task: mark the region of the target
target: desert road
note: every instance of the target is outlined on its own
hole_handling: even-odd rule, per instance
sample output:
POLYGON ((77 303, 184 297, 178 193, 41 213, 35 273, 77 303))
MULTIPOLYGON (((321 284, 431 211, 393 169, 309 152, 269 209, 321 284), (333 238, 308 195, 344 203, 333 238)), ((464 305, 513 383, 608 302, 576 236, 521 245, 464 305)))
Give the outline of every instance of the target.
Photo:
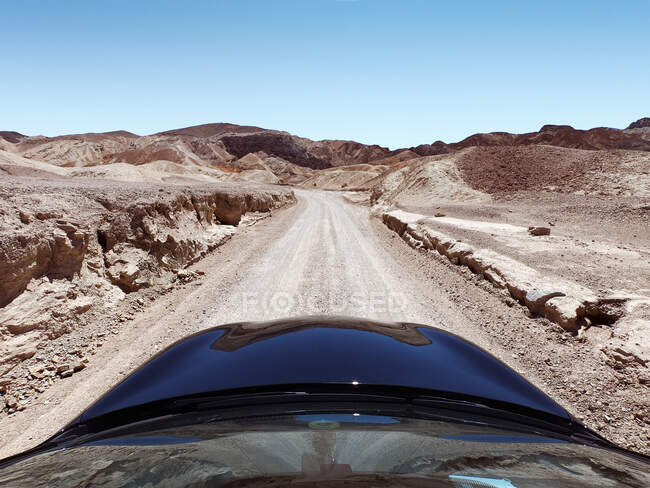
MULTIPOLYGON (((597 368, 597 360, 570 348, 558 334, 534 322, 521 307, 513 306, 477 276, 437 255, 412 249, 377 219, 371 217, 369 208, 347 202, 339 192, 296 190, 297 203, 251 225, 242 225, 230 240, 190 268, 199 278, 169 288, 167 293, 144 295, 152 303, 134 313, 134 319, 124 321, 117 329, 107 327, 106 333, 91 349, 91 359, 84 370, 48 389, 31 403, 29 408, 0 419, 0 451, 4 457, 40 443, 74 418, 124 377, 165 347, 190 334, 225 323, 311 315, 344 315, 384 320, 412 322, 438 327, 459 335, 484 348, 547 392, 567 408, 575 407, 562 385, 566 379, 559 369, 544 367, 548 359, 566 362, 582 361, 586 367, 597 368)), ((143 298, 130 297, 131 303, 143 298)))
POLYGON ((303 315, 346 315, 387 320, 416 322, 443 328, 485 345, 487 339, 441 288, 428 286, 425 273, 414 260, 417 254, 375 220, 368 218, 368 209, 348 203, 336 192, 297 190, 298 203, 290 208, 275 212, 274 216, 237 232, 232 239, 192 268, 206 273, 202 279, 160 297, 134 320, 115 334, 108 334, 87 368, 43 394, 27 410, 1 420, 3 455, 9 455, 41 442, 77 415, 123 377, 161 349, 189 334, 224 323, 253 320, 266 320, 303 315))
POLYGON ((229 288, 217 297, 200 326, 205 327, 239 320, 266 320, 306 314, 349 315, 386 320, 421 322, 435 324, 436 318, 431 306, 422 296, 420 284, 413 281, 407 271, 397 265, 388 253, 379 245, 370 225, 366 209, 347 204, 337 193, 296 190, 299 201, 285 232, 267 248, 265 252, 249 263, 246 273, 229 288))

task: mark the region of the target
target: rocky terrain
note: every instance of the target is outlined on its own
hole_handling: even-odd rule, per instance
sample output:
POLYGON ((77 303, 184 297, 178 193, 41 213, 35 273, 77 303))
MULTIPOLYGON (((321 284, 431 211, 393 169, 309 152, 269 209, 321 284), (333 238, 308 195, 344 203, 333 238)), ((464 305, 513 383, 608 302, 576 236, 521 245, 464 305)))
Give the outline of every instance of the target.
MULTIPOLYGON (((473 135, 455 144, 436 142, 408 149, 391 150, 350 141, 314 141, 279 131, 224 123, 195 126, 141 137, 126 131, 47 137, 0 131, 0 410, 14 433, 18 422, 31 422, 49 399, 74 393, 76 384, 111 386, 115 373, 99 373, 99 363, 109 360, 103 351, 122 347, 133 368, 164 344, 162 338, 149 343, 134 337, 131 325, 170 295, 168 307, 183 306, 197 315, 183 333, 243 317, 238 295, 272 290, 300 297, 284 314, 331 313, 357 291, 409 292, 405 315, 432 324, 440 314, 447 317, 445 326, 482 344, 542 387, 593 428, 622 445, 647 453, 650 442, 650 167, 650 119, 644 117, 623 130, 606 128, 583 130, 551 125, 529 134, 494 133, 473 135), (248 226, 297 201, 299 205, 272 227, 273 239, 248 226), (220 258, 211 251, 225 249, 239 234, 243 238, 220 258), (137 355, 125 337, 142 343, 137 355), (187 303, 194 283, 202 292, 187 303), (341 204, 338 192, 348 201, 356 206, 341 204), (417 301, 428 296, 429 306, 417 301)), ((171 319, 157 326, 149 319, 141 324, 168 340, 182 336, 171 319)), ((382 319, 401 320, 403 315, 379 315, 382 319)), ((85 400, 76 399, 73 408, 83 408, 85 400)))
POLYGON ((600 344, 609 358, 645 368, 650 361, 650 248, 646 247, 650 239, 650 155, 645 152, 621 150, 591 151, 542 146, 470 147, 451 154, 416 158, 395 164, 387 171, 363 184, 376 214, 413 247, 432 250, 446 257, 453 263, 466 266, 527 307, 532 314, 545 317, 571 332, 586 332, 592 326, 610 326, 609 342, 600 344))
POLYGON ((650 430, 650 380, 648 373, 650 358, 650 155, 644 151, 568 149, 546 145, 470 147, 448 154, 415 158, 393 164, 387 171, 361 185, 352 200, 371 205, 375 215, 410 246, 428 256, 446 259, 452 266, 465 268, 479 282, 484 282, 508 306, 520 306, 535 321, 553 325, 569 336, 563 358, 548 350, 541 355, 530 353, 531 357, 566 372, 570 402, 580 401, 579 414, 590 426, 625 445, 647 452, 650 430), (589 384, 598 384, 600 389, 590 396, 589 384), (582 358, 580 367, 566 357, 582 358), (591 367, 584 367, 585 356, 592 359, 591 367), (599 392, 614 392, 605 399, 599 392))
MULTIPOLYGON (((4 394, 2 407, 9 413, 24 408, 23 401, 34 391, 44 390, 57 377, 66 377, 84 368, 90 351, 98 338, 107 334, 99 317, 110 317, 117 305, 125 301, 130 293, 143 289, 150 289, 152 298, 177 283, 192 279, 194 275, 184 270, 230 238, 240 226, 295 201, 292 191, 279 188, 230 183, 186 186, 134 183, 123 183, 118 186, 101 180, 47 180, 6 176, 0 182, 0 274, 3 278, 0 282, 0 388, 4 394)), ((130 320, 129 314, 118 317, 122 322, 130 320)))

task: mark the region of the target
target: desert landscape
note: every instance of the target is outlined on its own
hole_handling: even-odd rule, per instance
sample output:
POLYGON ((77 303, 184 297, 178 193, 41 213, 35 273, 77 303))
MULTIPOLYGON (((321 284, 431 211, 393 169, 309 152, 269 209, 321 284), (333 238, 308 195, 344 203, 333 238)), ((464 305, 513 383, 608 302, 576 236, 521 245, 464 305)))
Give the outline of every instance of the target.
POLYGON ((125 131, 47 137, 0 131, 0 457, 4 457, 41 443, 149 357, 185 335, 223 323, 313 314, 344 315, 427 324, 456 333, 486 349, 542 389, 592 429, 623 447, 650 455, 650 118, 641 118, 623 129, 599 128, 580 130, 564 125, 545 125, 537 132, 518 134, 500 132, 476 134, 456 143, 434 142, 396 150, 344 140, 315 141, 282 131, 224 123, 207 124, 141 136, 125 131))

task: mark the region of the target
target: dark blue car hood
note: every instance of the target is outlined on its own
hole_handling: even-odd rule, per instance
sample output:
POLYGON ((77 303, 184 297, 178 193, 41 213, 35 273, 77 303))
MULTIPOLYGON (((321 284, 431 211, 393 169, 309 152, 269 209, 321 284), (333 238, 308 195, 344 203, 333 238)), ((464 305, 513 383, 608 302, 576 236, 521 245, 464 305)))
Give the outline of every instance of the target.
POLYGON ((298 319, 230 324, 207 330, 189 337, 171 346, 153 358, 124 380, 83 413, 74 423, 79 423, 126 408, 162 400, 200 394, 210 394, 242 388, 305 384, 349 384, 408 387, 429 390, 438 394, 456 394, 493 400, 522 406, 565 419, 570 418, 565 410, 514 371, 480 348, 452 334, 435 328, 409 323, 388 323, 341 317, 307 317, 298 319))

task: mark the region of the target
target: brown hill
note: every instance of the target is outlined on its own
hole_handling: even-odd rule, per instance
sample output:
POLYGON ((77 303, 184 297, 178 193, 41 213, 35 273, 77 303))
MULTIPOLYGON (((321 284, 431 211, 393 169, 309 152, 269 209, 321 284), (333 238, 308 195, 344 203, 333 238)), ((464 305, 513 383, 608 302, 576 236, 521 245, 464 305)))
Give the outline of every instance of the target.
POLYGON ((646 152, 623 150, 591 150, 556 147, 545 145, 521 145, 506 147, 475 147, 464 149, 456 153, 456 165, 462 173, 462 178, 470 187, 488 194, 508 194, 523 191, 550 191, 564 193, 582 192, 586 194, 633 196, 647 196, 650 185, 650 155, 646 152))
POLYGON ((251 134, 235 134, 222 136, 220 140, 231 154, 241 158, 248 153, 262 151, 269 155, 273 155, 300 166, 316 169, 322 169, 334 166, 357 164, 363 164, 375 159, 388 155, 390 151, 386 148, 375 145, 365 145, 354 141, 338 140, 331 140, 313 141, 309 139, 298 137, 285 132, 273 131, 265 131, 251 134))
POLYGON ((190 147, 181 141, 156 140, 145 146, 105 155, 103 159, 104 163, 122 162, 137 165, 146 164, 155 161, 169 161, 182 164, 189 164, 204 165, 199 157, 195 156, 190 147))
POLYGON ((111 140, 117 138, 136 138, 141 137, 136 134, 123 130, 115 130, 117 131, 112 131, 96 133, 92 132, 88 133, 71 134, 45 138, 49 140, 77 140, 87 142, 99 142, 107 140, 111 140))
POLYGON ((602 127, 585 130, 579 130, 567 125, 548 125, 542 127, 539 131, 521 134, 515 134, 504 132, 480 133, 472 135, 456 143, 447 144, 441 141, 437 141, 429 145, 422 145, 409 149, 422 156, 448 153, 469 147, 498 146, 537 145, 541 144, 569 148, 592 150, 611 149, 622 149, 646 151, 650 151, 650 140, 642 134, 632 133, 622 130, 602 127))
POLYGON ((196 137, 200 138, 219 137, 228 134, 239 134, 263 132, 278 132, 254 126, 244 126, 228 123, 211 123, 209 124, 205 124, 161 132, 153 135, 174 136, 196 137))
POLYGON ((261 152, 257 153, 263 160, 265 165, 279 178, 279 182, 285 184, 298 184, 309 178, 313 175, 314 171, 310 168, 296 165, 276 156, 268 156, 261 152))
POLYGON ((365 145, 354 141, 344 140, 333 140, 311 141, 308 139, 302 139, 306 143, 309 153, 322 160, 328 162, 332 166, 341 166, 355 164, 364 164, 377 159, 385 157, 390 153, 389 149, 376 145, 365 145))
POLYGON ((421 157, 420 155, 413 151, 409 150, 405 150, 397 153, 390 156, 374 160, 369 162, 369 164, 391 166, 402 162, 421 157))
POLYGON ((330 167, 331 162, 311 154, 303 141, 299 138, 286 133, 268 131, 253 134, 239 135, 227 135, 220 138, 228 152, 240 158, 247 154, 262 151, 269 155, 273 155, 295 164, 314 169, 320 169, 330 167))
POLYGON ((650 151, 650 142, 618 129, 604 128, 597 128, 586 130, 577 130, 569 126, 545 125, 539 132, 520 135, 515 138, 515 144, 521 145, 538 144, 545 144, 562 147, 580 149, 596 150, 601 149, 624 149, 650 151))
POLYGON ((564 194, 645 198, 650 196, 650 152, 622 150, 591 150, 555 147, 546 145, 495 146, 469 147, 450 154, 427 156, 408 160, 393 165, 380 175, 364 183, 363 187, 370 190, 372 203, 388 206, 409 207, 432 207, 442 201, 459 202, 487 202, 500 199, 510 199, 519 195, 564 194))
POLYGON ((8 142, 12 143, 16 143, 27 137, 29 137, 14 131, 0 131, 0 138, 1 138, 8 142))
POLYGON ((650 117, 644 117, 630 124, 627 128, 627 130, 634 129, 650 128, 650 117))
MULTIPOLYGON (((454 151, 452 144, 447 144, 442 141, 438 140, 431 144, 422 144, 415 147, 411 147, 409 150, 416 153, 420 156, 425 156, 442 154, 446 154, 454 151)), ((400 152, 404 151, 404 149, 399 149, 394 152, 400 152)))

